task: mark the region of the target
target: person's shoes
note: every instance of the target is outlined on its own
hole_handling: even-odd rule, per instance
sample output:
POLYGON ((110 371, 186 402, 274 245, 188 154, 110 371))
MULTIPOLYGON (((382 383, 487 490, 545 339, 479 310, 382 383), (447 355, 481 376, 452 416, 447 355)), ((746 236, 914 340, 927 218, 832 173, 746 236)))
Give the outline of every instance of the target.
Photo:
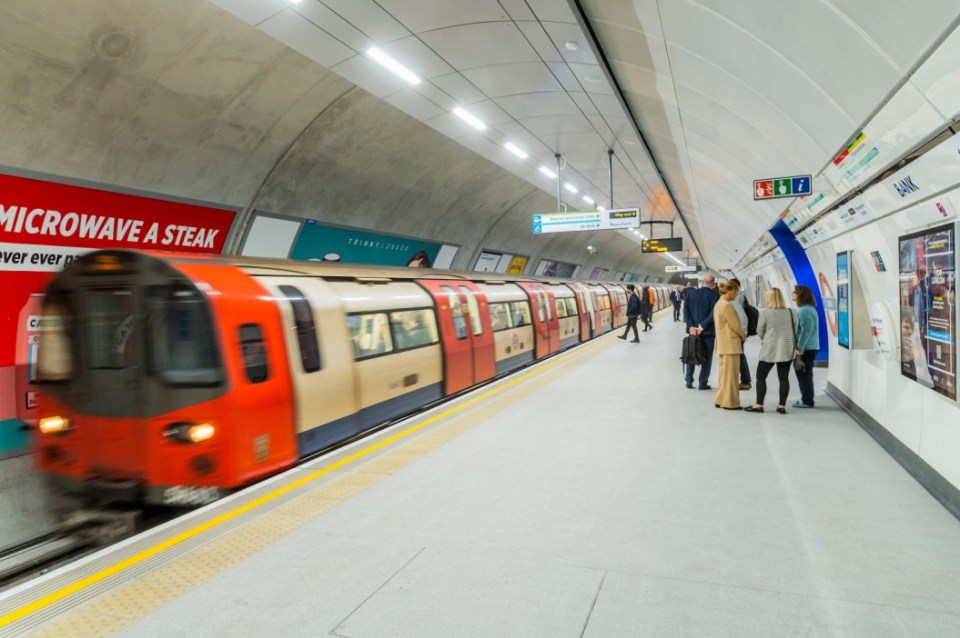
POLYGON ((715 408, 720 408, 721 406, 719 404, 715 404, 715 408))
POLYGON ((700 390, 710 390, 713 388, 709 385, 702 385, 697 388, 700 390))
POLYGON ((739 390, 743 391, 752 389, 752 385, 749 383, 741 383, 739 386, 739 390))
POLYGON ((685 386, 688 389, 693 389, 693 387, 694 387, 692 383, 686 383, 685 386))
POLYGON ((786 415, 787 413, 784 407, 777 407, 776 410, 777 413, 786 415))
POLYGON ((758 408, 751 405, 752 406, 747 406, 743 408, 745 412, 758 413, 762 413, 765 411, 763 407, 758 408))
POLYGON ((638 343, 641 341, 638 339, 633 339, 629 341, 632 343, 638 343))
POLYGON ((740 406, 735 406, 737 407, 725 407, 722 409, 729 410, 740 410, 744 409, 740 406))
POLYGON ((625 340, 626 338, 626 336, 622 335, 618 335, 618 338, 622 340, 625 340))
POLYGON ((801 401, 796 401, 792 406, 793 408, 798 409, 806 409, 814 407, 806 404, 801 401))

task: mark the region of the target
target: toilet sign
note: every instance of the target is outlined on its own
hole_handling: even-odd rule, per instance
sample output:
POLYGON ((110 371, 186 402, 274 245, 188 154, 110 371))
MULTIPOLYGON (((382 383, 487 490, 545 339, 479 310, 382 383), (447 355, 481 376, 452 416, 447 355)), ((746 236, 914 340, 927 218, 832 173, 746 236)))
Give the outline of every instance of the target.
POLYGON ((753 185, 754 189, 753 200, 761 200, 808 195, 812 193, 812 175, 792 176, 754 180, 753 185))

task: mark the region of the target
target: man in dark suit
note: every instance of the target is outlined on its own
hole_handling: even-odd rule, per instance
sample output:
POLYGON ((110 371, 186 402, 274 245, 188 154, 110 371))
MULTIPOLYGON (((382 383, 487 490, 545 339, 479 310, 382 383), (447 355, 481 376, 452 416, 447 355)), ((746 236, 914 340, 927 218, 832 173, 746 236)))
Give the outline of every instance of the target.
MULTIPOLYGON (((714 277, 708 274, 704 279, 701 287, 691 291, 687 294, 683 308, 683 313, 688 333, 692 335, 700 335, 706 351, 706 360, 701 366, 698 389, 703 390, 712 389, 708 384, 715 341, 715 330, 713 318, 714 307, 719 298, 714 277)), ((685 380, 687 388, 693 388, 693 379, 695 366, 687 364, 685 368, 685 380)))

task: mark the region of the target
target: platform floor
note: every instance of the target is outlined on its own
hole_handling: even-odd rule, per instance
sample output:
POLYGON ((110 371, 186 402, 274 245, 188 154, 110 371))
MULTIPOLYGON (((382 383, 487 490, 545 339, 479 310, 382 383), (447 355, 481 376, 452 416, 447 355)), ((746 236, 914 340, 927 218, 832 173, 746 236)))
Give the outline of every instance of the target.
MULTIPOLYGON (((608 336, 550 364, 429 415, 423 429, 302 486, 299 491, 193 536, 190 547, 157 550, 109 578, 110 587, 55 612, 24 617, 6 628, 44 636, 326 636, 348 638, 735 636, 960 636, 960 524, 823 392, 827 371, 817 370, 817 409, 758 415, 714 409, 712 392, 685 389, 678 359, 683 326, 663 314, 638 345, 608 336)), ((755 364, 758 344, 748 341, 748 355, 755 364)), ((128 550, 159 541, 139 539, 128 550)), ((317 463, 298 472, 324 472, 317 463)), ((799 398, 794 378, 790 403, 799 398)), ((51 596, 53 579, 41 593, 51 596)))

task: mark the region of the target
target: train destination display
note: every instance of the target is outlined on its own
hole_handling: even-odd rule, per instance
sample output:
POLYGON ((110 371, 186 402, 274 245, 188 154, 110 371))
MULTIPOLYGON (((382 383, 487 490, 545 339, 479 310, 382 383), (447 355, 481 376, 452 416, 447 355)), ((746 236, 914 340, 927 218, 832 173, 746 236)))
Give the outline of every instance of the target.
POLYGON ((682 245, 682 238, 664 238, 643 240, 641 243, 641 249, 643 253, 679 252, 683 250, 682 245))
POLYGON ((900 292, 901 370, 903 375, 952 399, 956 399, 955 245, 956 235, 955 226, 950 224, 899 237, 900 292))

